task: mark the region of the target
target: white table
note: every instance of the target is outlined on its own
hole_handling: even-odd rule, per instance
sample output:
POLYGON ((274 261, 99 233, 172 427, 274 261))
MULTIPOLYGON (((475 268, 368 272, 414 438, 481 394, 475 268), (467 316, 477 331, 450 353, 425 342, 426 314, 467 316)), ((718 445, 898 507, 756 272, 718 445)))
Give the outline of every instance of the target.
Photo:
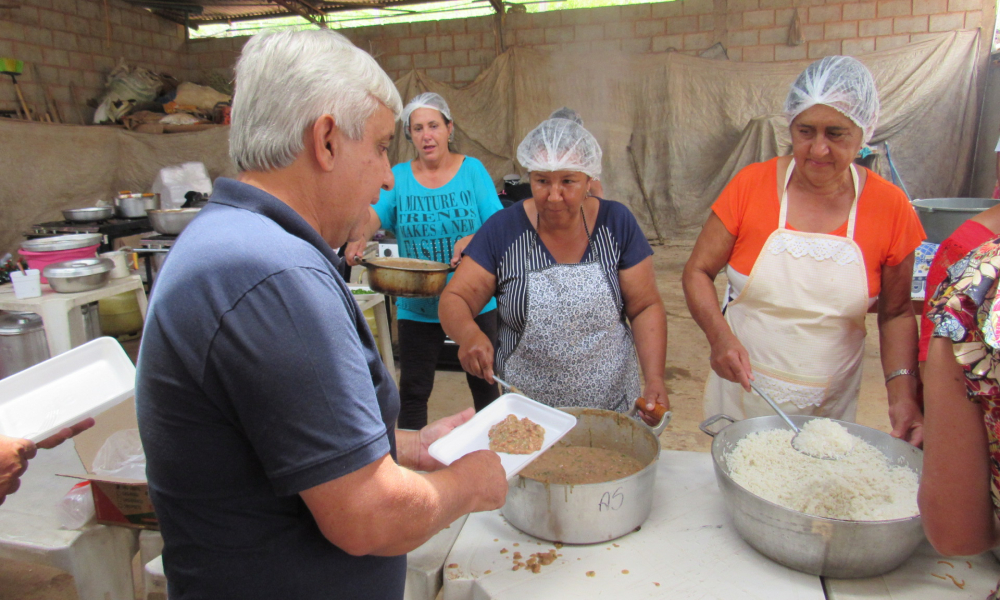
POLYGON ((716 484, 710 453, 663 451, 660 458, 655 489, 656 497, 651 515, 639 531, 610 542, 583 546, 564 546, 557 551, 563 555, 536 574, 525 570, 512 571, 512 552, 521 551, 524 560, 534 552, 547 551, 554 545, 528 536, 508 525, 498 511, 470 515, 447 560, 444 582, 444 600, 555 598, 629 598, 652 597, 695 599, 825 600, 821 578, 788 569, 761 555, 745 543, 731 524, 716 484))
POLYGON ((895 599, 918 600, 984 600, 1000 581, 1000 564, 991 552, 971 557, 942 557, 925 540, 910 559, 896 570, 881 576, 858 580, 824 579, 828 600, 891 600, 895 599))
POLYGON ((12 284, 0 285, 0 310, 31 312, 41 315, 48 343, 50 356, 53 357, 85 342, 86 337, 81 306, 109 297, 130 291, 135 293, 141 316, 145 320, 147 308, 147 301, 142 282, 138 274, 116 279, 112 279, 103 287, 92 291, 72 293, 55 293, 48 284, 42 284, 42 295, 34 298, 19 299, 15 297, 12 284))
POLYGON ((61 530, 57 515, 57 504, 79 480, 57 476, 57 474, 76 474, 85 472, 71 439, 53 450, 40 450, 21 479, 21 488, 15 494, 8 496, 0 510, 0 557, 51 566, 73 575, 78 597, 82 600, 134 600, 132 559, 139 548, 137 530, 91 523, 80 530, 61 530))
MULTIPOLYGON (((391 341, 391 334, 388 321, 388 314, 386 304, 386 298, 383 294, 375 293, 368 294, 354 294, 354 298, 363 312, 373 307, 377 329, 377 342, 380 354, 390 374, 395 378, 396 374, 391 341)), ((365 286, 350 283, 349 287, 353 289, 371 289, 365 286)))

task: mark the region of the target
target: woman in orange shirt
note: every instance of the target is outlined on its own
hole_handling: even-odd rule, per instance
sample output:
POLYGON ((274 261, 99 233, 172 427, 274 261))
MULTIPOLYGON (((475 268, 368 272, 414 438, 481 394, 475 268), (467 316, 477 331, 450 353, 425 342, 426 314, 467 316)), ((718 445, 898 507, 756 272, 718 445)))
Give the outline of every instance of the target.
POLYGON ((879 107, 875 83, 869 71, 854 58, 834 56, 812 63, 793 84, 785 104, 792 140, 792 155, 745 167, 732 179, 715 204, 684 270, 683 281, 689 311, 710 340, 713 370, 706 385, 706 414, 724 413, 741 418, 774 414, 764 401, 750 390, 751 380, 789 413, 855 420, 866 329, 865 314, 877 302, 882 365, 886 381, 893 435, 920 446, 922 438, 922 417, 917 398, 917 329, 910 299, 913 253, 925 236, 918 219, 902 191, 867 169, 855 167, 853 160, 863 144, 870 140, 877 121, 879 107), (730 285, 724 314, 719 307, 713 279, 725 267, 730 285))

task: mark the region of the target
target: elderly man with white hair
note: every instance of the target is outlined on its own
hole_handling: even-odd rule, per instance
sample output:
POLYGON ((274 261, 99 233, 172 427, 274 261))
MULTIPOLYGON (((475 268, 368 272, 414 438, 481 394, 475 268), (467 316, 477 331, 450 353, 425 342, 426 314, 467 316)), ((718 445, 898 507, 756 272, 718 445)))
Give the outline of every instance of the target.
POLYGON ((371 331, 338 270, 334 250, 363 227, 369 208, 394 183, 386 154, 402 104, 393 83, 369 56, 332 31, 263 33, 248 41, 238 62, 229 151, 240 172, 236 180, 218 179, 212 199, 174 245, 152 298, 139 356, 136 391, 140 430, 148 461, 149 487, 164 538, 164 565, 172 598, 402 598, 407 553, 464 513, 499 508, 506 494, 506 479, 497 454, 487 451, 471 453, 445 468, 427 455, 428 444, 472 416, 472 409, 411 432, 394 429, 400 399, 392 377, 381 362, 371 331))

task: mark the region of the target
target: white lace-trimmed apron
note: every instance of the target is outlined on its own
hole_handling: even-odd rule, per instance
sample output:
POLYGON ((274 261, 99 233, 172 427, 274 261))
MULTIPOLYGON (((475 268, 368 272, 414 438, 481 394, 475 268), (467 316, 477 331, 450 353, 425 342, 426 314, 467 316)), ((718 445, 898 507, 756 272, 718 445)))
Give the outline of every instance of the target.
MULTIPOLYGON (((515 385, 528 397, 554 407, 589 407, 625 412, 641 392, 636 352, 631 332, 618 309, 612 286, 591 242, 592 262, 573 264, 554 264, 527 273, 525 327, 515 349, 500 368, 501 377, 515 385)), ((537 230, 529 252, 538 244, 537 230)))
MULTIPOLYGON (((779 225, 765 243, 742 291, 727 307, 726 318, 733 332, 748 352, 756 383, 789 414, 810 415, 854 421, 861 378, 865 334, 865 315, 869 305, 867 276, 861 250, 853 238, 860 190, 856 168, 850 165, 855 194, 848 221, 846 237, 795 231, 786 228, 787 206, 787 185, 794 168, 794 159, 787 167, 780 205, 779 225)), ((736 418, 774 415, 773 411, 758 394, 746 392, 739 384, 723 379, 712 370, 705 386, 705 415, 724 413, 736 418)))

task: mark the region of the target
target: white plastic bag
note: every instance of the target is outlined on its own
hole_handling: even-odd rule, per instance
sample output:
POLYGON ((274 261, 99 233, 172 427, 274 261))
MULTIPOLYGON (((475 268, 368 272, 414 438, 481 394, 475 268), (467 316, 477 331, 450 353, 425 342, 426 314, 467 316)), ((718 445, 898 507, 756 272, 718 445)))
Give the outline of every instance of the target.
POLYGON ((90 481, 83 481, 72 487, 58 504, 57 517, 63 529, 72 530, 80 529, 92 520, 96 515, 90 481))
POLYGON ((146 461, 139 434, 138 429, 126 429, 114 433, 105 442, 95 457, 92 466, 92 472, 98 475, 121 477, 145 481, 146 477, 145 471, 146 461))
POLYGON ((161 209, 173 209, 180 208, 185 201, 185 194, 190 191, 195 191, 210 195, 212 191, 212 183, 204 163, 198 162, 190 162, 179 165, 161 168, 152 186, 152 192, 161 194, 161 209))

